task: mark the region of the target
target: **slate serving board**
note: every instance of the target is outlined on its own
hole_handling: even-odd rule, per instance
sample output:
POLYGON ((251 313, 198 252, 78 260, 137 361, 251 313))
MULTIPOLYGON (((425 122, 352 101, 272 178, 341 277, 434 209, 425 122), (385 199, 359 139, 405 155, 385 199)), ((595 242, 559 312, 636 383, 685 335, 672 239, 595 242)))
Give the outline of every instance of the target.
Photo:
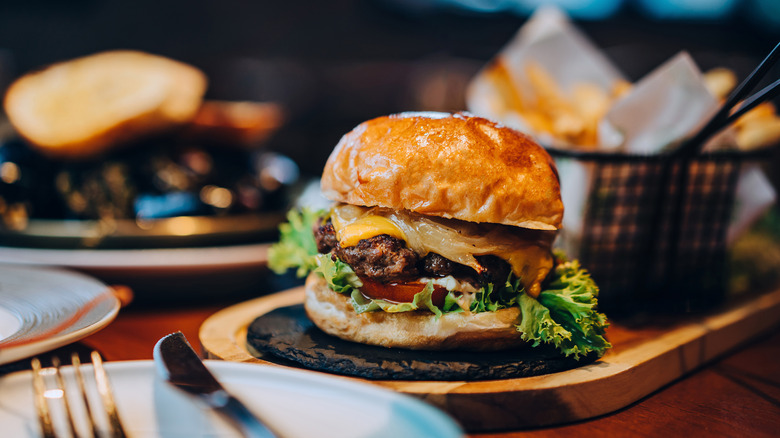
POLYGON ((596 359, 595 355, 578 360, 564 357, 554 349, 549 347, 525 348, 499 352, 425 351, 386 348, 349 342, 327 334, 318 329, 307 317, 302 304, 278 308, 258 317, 249 326, 247 333, 247 343, 267 359, 273 361, 275 357, 291 361, 309 369, 371 379, 393 379, 433 381, 503 379, 533 376, 566 370, 592 362, 596 359))

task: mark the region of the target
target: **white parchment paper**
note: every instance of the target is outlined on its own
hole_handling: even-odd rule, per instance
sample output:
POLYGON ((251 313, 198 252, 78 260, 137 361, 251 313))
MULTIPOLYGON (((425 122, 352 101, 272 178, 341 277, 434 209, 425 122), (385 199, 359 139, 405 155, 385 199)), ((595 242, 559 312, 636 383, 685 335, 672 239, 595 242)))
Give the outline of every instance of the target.
MULTIPOLYGON (((520 94, 529 92, 530 84, 525 72, 531 61, 545 69, 563 91, 570 91, 574 84, 587 82, 607 91, 626 76, 583 34, 577 29, 562 11, 554 7, 544 7, 536 11, 486 68, 473 78, 467 91, 467 105, 471 113, 496 120, 534 136, 542 145, 560 148, 577 147, 547 133, 535 132, 521 113, 513 110, 504 89, 500 89, 488 76, 488 69, 497 61, 506 67, 513 86, 520 94)), ((706 88, 700 70, 688 53, 682 51, 636 82, 628 93, 616 100, 598 126, 598 151, 650 155, 669 150, 703 125, 718 108, 719 102, 706 88)), ((561 181, 561 192, 566 211, 558 244, 571 253, 578 254, 583 233, 583 218, 593 178, 593 165, 576 159, 556 159, 561 181)), ((774 189, 760 169, 755 166, 743 169, 739 178, 735 206, 728 232, 728 241, 732 242, 776 200, 774 189)), ((707 144, 707 150, 728 147, 733 137, 727 132, 707 144)))

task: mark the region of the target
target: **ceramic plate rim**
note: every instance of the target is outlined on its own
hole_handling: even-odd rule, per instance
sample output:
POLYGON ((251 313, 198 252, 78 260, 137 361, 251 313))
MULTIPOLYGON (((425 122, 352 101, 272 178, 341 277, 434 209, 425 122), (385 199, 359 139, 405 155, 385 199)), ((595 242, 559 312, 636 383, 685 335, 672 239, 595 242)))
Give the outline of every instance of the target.
MULTIPOLYGON (((431 422, 431 426, 442 432, 441 437, 464 437, 465 433, 459 423, 447 413, 420 399, 378 386, 307 370, 290 369, 269 365, 263 365, 215 360, 204 360, 205 365, 221 380, 230 385, 230 373, 234 375, 236 380, 240 380, 243 376, 258 373, 272 378, 277 377, 305 385, 315 385, 320 389, 328 389, 337 388, 344 392, 365 398, 376 397, 388 402, 398 403, 418 414, 418 418, 427 417, 431 422)), ((129 361, 109 361, 104 363, 110 379, 114 380, 122 373, 139 373, 142 379, 156 379, 155 365, 154 360, 131 360, 129 361)), ((18 379, 22 385, 32 381, 32 370, 22 370, 0 377, 0 380, 13 385, 18 379)), ((64 366, 63 370, 67 373, 71 366, 64 366)), ((251 405, 252 400, 245 400, 251 405)), ((116 400, 121 405, 121 399, 116 400)), ((134 429, 130 426, 128 432, 134 429)))
POLYGON ((226 268, 237 266, 263 266, 267 264, 267 251, 271 244, 266 242, 240 245, 205 247, 179 248, 125 249, 49 249, 0 246, 0 263, 46 266, 60 266, 84 269, 117 269, 121 270, 148 269, 172 269, 209 267, 226 268), (165 260, 165 264, 161 266, 159 260, 165 260), (214 257, 214 253, 219 253, 221 257, 214 257))
MULTIPOLYGON (((39 340, 33 339, 26 342, 24 337, 15 340, 16 345, 0 347, 0 365, 6 364, 20 360, 64 346, 84 338, 102 329, 115 319, 121 307, 120 301, 110 292, 109 287, 100 281, 85 274, 60 268, 50 268, 21 264, 17 266, 10 264, 0 263, 0 267, 23 267, 42 272, 57 272, 92 281, 97 285, 102 283, 105 290, 94 297, 111 301, 103 313, 93 319, 88 320, 85 326, 74 330, 67 331, 83 319, 80 318, 48 337, 39 340)), ((25 326, 21 323, 19 328, 5 339, 19 332, 25 326)))

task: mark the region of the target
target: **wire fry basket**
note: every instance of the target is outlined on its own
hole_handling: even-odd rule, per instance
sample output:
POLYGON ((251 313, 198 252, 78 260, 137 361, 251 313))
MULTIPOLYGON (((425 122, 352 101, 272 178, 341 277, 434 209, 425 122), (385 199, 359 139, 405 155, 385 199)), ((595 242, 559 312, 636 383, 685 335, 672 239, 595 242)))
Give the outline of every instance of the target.
POLYGON ((671 153, 644 156, 618 153, 585 152, 547 148, 554 160, 574 160, 587 167, 590 174, 590 184, 583 211, 582 234, 577 255, 572 253, 590 273, 600 288, 600 309, 612 317, 623 317, 645 312, 689 312, 711 309, 724 301, 728 282, 727 234, 733 209, 738 178, 742 167, 750 163, 761 163, 768 155, 768 151, 749 152, 727 151, 690 155, 671 153))

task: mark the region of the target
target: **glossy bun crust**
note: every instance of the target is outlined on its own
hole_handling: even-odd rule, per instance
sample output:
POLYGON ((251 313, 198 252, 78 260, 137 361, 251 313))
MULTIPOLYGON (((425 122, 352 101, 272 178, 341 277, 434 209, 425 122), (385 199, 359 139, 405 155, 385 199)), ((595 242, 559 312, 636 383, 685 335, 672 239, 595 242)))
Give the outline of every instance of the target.
POLYGON ((434 314, 426 311, 414 312, 388 313, 380 311, 358 314, 353 310, 350 297, 336 292, 328 288, 326 282, 318 274, 310 274, 306 282, 304 304, 308 316, 315 325, 328 334, 353 342, 395 348, 434 350, 464 349, 469 350, 499 350, 518 347, 525 344, 514 325, 518 322, 519 311, 517 307, 475 314, 459 313, 448 313, 436 320, 434 314))
POLYGON ((342 138, 327 161, 321 181, 323 193, 331 200, 355 205, 376 206, 408 210, 422 214, 475 222, 497 223, 533 229, 554 230, 560 228, 563 212, 558 176, 554 163, 545 150, 526 135, 488 120, 462 113, 404 113, 374 119, 364 122, 342 138))

